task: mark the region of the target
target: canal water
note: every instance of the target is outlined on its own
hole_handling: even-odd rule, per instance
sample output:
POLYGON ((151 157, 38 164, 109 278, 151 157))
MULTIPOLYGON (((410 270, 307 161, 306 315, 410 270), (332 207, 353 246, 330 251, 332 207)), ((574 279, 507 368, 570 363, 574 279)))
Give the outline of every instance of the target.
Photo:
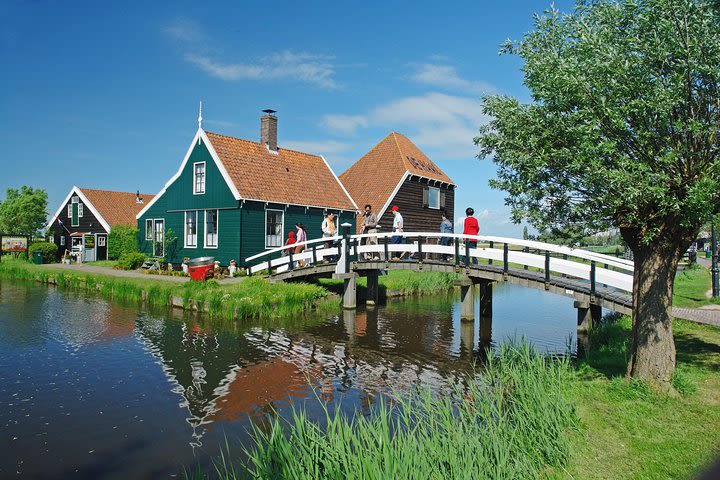
POLYGON ((368 412, 380 393, 400 392, 419 384, 441 393, 462 381, 487 348, 513 338, 526 338, 542 351, 565 353, 575 343, 576 315, 571 299, 541 291, 504 284, 494 288, 493 318, 461 323, 457 295, 396 300, 375 309, 341 312, 326 318, 292 318, 263 322, 212 321, 179 311, 145 310, 95 297, 37 285, 0 282, 0 478, 150 478, 182 476, 185 468, 209 467, 225 442, 249 444, 248 431, 272 411, 288 417, 293 405, 303 404, 311 416, 320 417, 320 401, 348 412, 368 412))

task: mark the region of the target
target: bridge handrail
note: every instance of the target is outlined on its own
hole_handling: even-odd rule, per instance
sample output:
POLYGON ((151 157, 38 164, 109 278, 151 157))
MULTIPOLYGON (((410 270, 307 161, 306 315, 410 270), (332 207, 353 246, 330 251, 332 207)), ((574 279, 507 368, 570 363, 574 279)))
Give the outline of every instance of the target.
POLYGON ((290 245, 285 245, 261 252, 255 255, 246 258, 245 261, 248 262, 256 259, 261 257, 284 251, 285 250, 291 248, 295 248, 298 246, 307 246, 313 244, 320 243, 324 243, 330 241, 337 241, 342 239, 342 236, 336 236, 332 237, 323 237, 315 239, 307 240, 308 241, 294 243, 290 245))
POLYGON ((540 242, 503 237, 479 235, 473 235, 449 233, 431 232, 384 232, 375 234, 365 234, 353 235, 352 238, 361 239, 370 237, 383 238, 387 238, 395 236, 412 237, 440 238, 442 237, 475 241, 480 243, 491 242, 511 245, 515 245, 572 256, 599 263, 604 263, 623 270, 634 271, 634 263, 631 261, 581 249, 574 249, 570 247, 540 242))

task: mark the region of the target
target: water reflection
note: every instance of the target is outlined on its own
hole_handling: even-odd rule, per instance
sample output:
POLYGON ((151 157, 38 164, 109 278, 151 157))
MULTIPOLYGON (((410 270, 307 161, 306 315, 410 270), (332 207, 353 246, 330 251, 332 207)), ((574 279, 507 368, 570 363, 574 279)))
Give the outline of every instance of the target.
POLYGON ((293 403, 304 402, 311 416, 321 417, 315 397, 348 412, 368 412, 381 392, 403 391, 420 384, 442 394, 461 383, 488 348, 508 337, 526 335, 542 349, 565 351, 568 336, 575 332, 575 314, 571 300, 530 289, 496 287, 492 317, 469 322, 459 320, 459 306, 454 296, 400 300, 379 307, 340 312, 328 318, 274 320, 268 323, 212 321, 196 315, 162 311, 144 311, 99 299, 41 287, 0 283, 0 426, 12 439, 14 448, 0 450, 0 477, 19 472, 31 476, 117 477, 166 476, 196 462, 207 465, 226 437, 246 441, 250 422, 261 420, 268 411, 287 416, 293 403))

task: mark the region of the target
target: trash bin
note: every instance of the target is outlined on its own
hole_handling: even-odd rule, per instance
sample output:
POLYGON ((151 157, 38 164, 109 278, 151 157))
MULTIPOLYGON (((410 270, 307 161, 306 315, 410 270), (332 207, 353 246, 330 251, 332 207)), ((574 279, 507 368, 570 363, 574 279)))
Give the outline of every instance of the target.
POLYGON ((706 250, 705 253, 705 258, 711 258, 712 256, 712 254, 711 250, 706 250))
POLYGON ((36 264, 43 264, 42 253, 43 252, 37 251, 33 253, 33 263, 36 264))

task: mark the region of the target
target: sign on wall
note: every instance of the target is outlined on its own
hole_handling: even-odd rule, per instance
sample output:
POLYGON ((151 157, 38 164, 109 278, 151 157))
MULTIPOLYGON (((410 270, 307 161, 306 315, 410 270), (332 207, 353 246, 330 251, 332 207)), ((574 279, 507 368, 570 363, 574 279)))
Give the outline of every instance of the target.
POLYGON ((94 248, 95 246, 95 239, 94 235, 90 234, 86 234, 85 236, 84 234, 84 244, 85 248, 94 248))

